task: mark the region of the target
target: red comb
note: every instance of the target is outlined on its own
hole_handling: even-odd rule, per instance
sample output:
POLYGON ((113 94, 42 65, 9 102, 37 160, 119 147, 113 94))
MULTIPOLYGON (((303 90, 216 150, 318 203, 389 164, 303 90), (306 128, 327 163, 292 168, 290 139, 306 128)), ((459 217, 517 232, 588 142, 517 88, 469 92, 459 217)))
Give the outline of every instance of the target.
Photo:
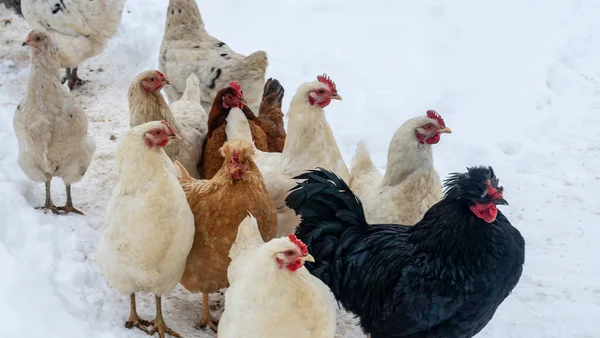
POLYGON ((232 155, 232 160, 231 160, 233 165, 236 166, 238 165, 239 161, 239 155, 237 150, 235 149, 234 148, 232 155))
POLYGON ((242 92, 241 85, 236 81, 231 81, 228 86, 235 90, 236 93, 238 97, 242 97, 242 92))
POLYGON ((441 128, 446 128, 445 123, 441 116, 434 110, 428 110, 427 113, 427 117, 428 117, 437 121, 441 128))
POLYGON ((166 79, 166 76, 161 72, 157 70, 156 69, 156 73, 163 79, 166 79))
POLYGON ((489 179, 487 182, 487 195, 491 197, 493 198, 491 199, 498 200, 503 199, 503 193, 501 188, 497 189, 493 187, 489 179))
POLYGON ((307 245, 305 244, 300 240, 293 234, 289 234, 288 237, 292 243, 294 243, 300 250, 302 255, 308 255, 308 252, 307 245))
POLYGON ((164 120, 162 120, 161 123, 167 128, 170 133, 174 135, 175 133, 171 126, 164 120))
POLYGON ((331 80, 329 76, 328 77, 325 73, 322 75, 317 76, 317 80, 322 83, 326 84, 333 93, 336 94, 337 92, 336 86, 334 82, 331 80))

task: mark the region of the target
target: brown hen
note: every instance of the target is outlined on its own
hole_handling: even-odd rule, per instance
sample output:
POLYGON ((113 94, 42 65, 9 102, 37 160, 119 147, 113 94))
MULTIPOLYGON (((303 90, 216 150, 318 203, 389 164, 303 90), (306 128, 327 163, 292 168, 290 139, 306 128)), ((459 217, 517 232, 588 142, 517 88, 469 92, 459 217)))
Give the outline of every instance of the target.
POLYGON ((233 81, 230 86, 219 91, 214 101, 209 114, 208 123, 208 132, 204 142, 204 148, 202 160, 199 169, 205 179, 211 179, 221 167, 223 161, 223 157, 219 150, 227 140, 225 129, 227 116, 232 108, 242 108, 249 122, 253 140, 256 148, 262 151, 268 151, 267 137, 263 129, 256 124, 256 117, 252 111, 248 108, 244 109, 245 103, 240 85, 233 81))
POLYGON ((203 292, 203 309, 202 318, 198 324, 199 327, 209 326, 216 331, 217 322, 211 318, 208 294, 228 286, 227 269, 230 262, 229 251, 236 238, 238 226, 250 211, 260 223, 259 229, 264 241, 269 241, 275 236, 277 229, 277 216, 274 204, 268 194, 261 174, 253 160, 254 150, 249 142, 240 140, 232 140, 225 143, 220 150, 224 160, 220 169, 211 180, 196 180, 190 176, 182 165, 176 162, 182 173, 180 181, 195 219, 195 234, 193 246, 188 257, 184 274, 180 283, 192 293, 203 292))

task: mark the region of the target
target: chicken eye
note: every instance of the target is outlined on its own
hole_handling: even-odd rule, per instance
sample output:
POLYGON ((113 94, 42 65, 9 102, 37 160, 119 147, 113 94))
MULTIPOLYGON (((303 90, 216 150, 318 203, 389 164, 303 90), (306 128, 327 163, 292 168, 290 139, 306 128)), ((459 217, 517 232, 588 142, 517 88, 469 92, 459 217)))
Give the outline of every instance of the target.
POLYGON ((150 82, 154 82, 155 80, 156 79, 152 77, 151 79, 150 77, 150 82))
POLYGON ((289 250, 285 252, 285 255, 287 256, 291 256, 295 253, 294 252, 293 250, 289 250))
POLYGON ((325 90, 323 89, 321 89, 317 92, 320 94, 324 94, 325 92, 325 90))
POLYGON ((156 134, 159 135, 161 134, 161 131, 157 131, 156 134))

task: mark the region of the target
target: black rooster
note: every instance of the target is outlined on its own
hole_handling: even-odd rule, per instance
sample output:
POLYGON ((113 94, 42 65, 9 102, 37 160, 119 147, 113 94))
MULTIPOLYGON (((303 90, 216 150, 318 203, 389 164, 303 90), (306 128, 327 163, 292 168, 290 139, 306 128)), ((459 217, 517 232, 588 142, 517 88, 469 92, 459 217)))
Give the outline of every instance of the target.
POLYGON ((363 330, 373 338, 407 337, 414 338, 471 338, 486 326, 503 300, 508 296, 520 278, 524 262, 524 240, 519 232, 495 206, 499 204, 507 204, 491 167, 471 167, 467 173, 451 175, 445 182, 445 197, 428 211, 420 222, 412 227, 394 224, 370 224, 366 222, 361 202, 338 176, 324 169, 312 170, 295 178, 304 180, 296 186, 286 199, 287 205, 303 218, 296 232, 297 237, 306 243, 317 263, 306 263, 308 270, 330 287, 337 300, 347 309, 359 317, 363 330))

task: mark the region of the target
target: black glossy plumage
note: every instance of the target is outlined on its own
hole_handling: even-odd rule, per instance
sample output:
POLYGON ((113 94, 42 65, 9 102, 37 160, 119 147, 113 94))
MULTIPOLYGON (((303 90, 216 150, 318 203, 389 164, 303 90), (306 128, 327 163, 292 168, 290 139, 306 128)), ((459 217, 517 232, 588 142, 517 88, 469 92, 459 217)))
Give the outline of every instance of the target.
POLYGON ((490 167, 473 167, 463 174, 453 174, 445 182, 446 196, 426 213, 422 221, 412 227, 393 224, 370 225, 366 221, 361 203, 342 179, 324 169, 310 171, 297 177, 304 181, 296 186, 286 199, 287 205, 303 218, 295 235, 306 243, 317 263, 306 263, 309 271, 329 286, 340 303, 359 317, 364 331, 374 338, 409 337, 414 338, 466 338, 474 336, 489 322, 498 307, 516 285, 521 275, 524 261, 524 239, 499 210, 495 222, 487 223, 474 215, 469 208, 473 201, 489 202, 489 197, 485 196, 488 180, 497 187, 497 180, 490 167))

